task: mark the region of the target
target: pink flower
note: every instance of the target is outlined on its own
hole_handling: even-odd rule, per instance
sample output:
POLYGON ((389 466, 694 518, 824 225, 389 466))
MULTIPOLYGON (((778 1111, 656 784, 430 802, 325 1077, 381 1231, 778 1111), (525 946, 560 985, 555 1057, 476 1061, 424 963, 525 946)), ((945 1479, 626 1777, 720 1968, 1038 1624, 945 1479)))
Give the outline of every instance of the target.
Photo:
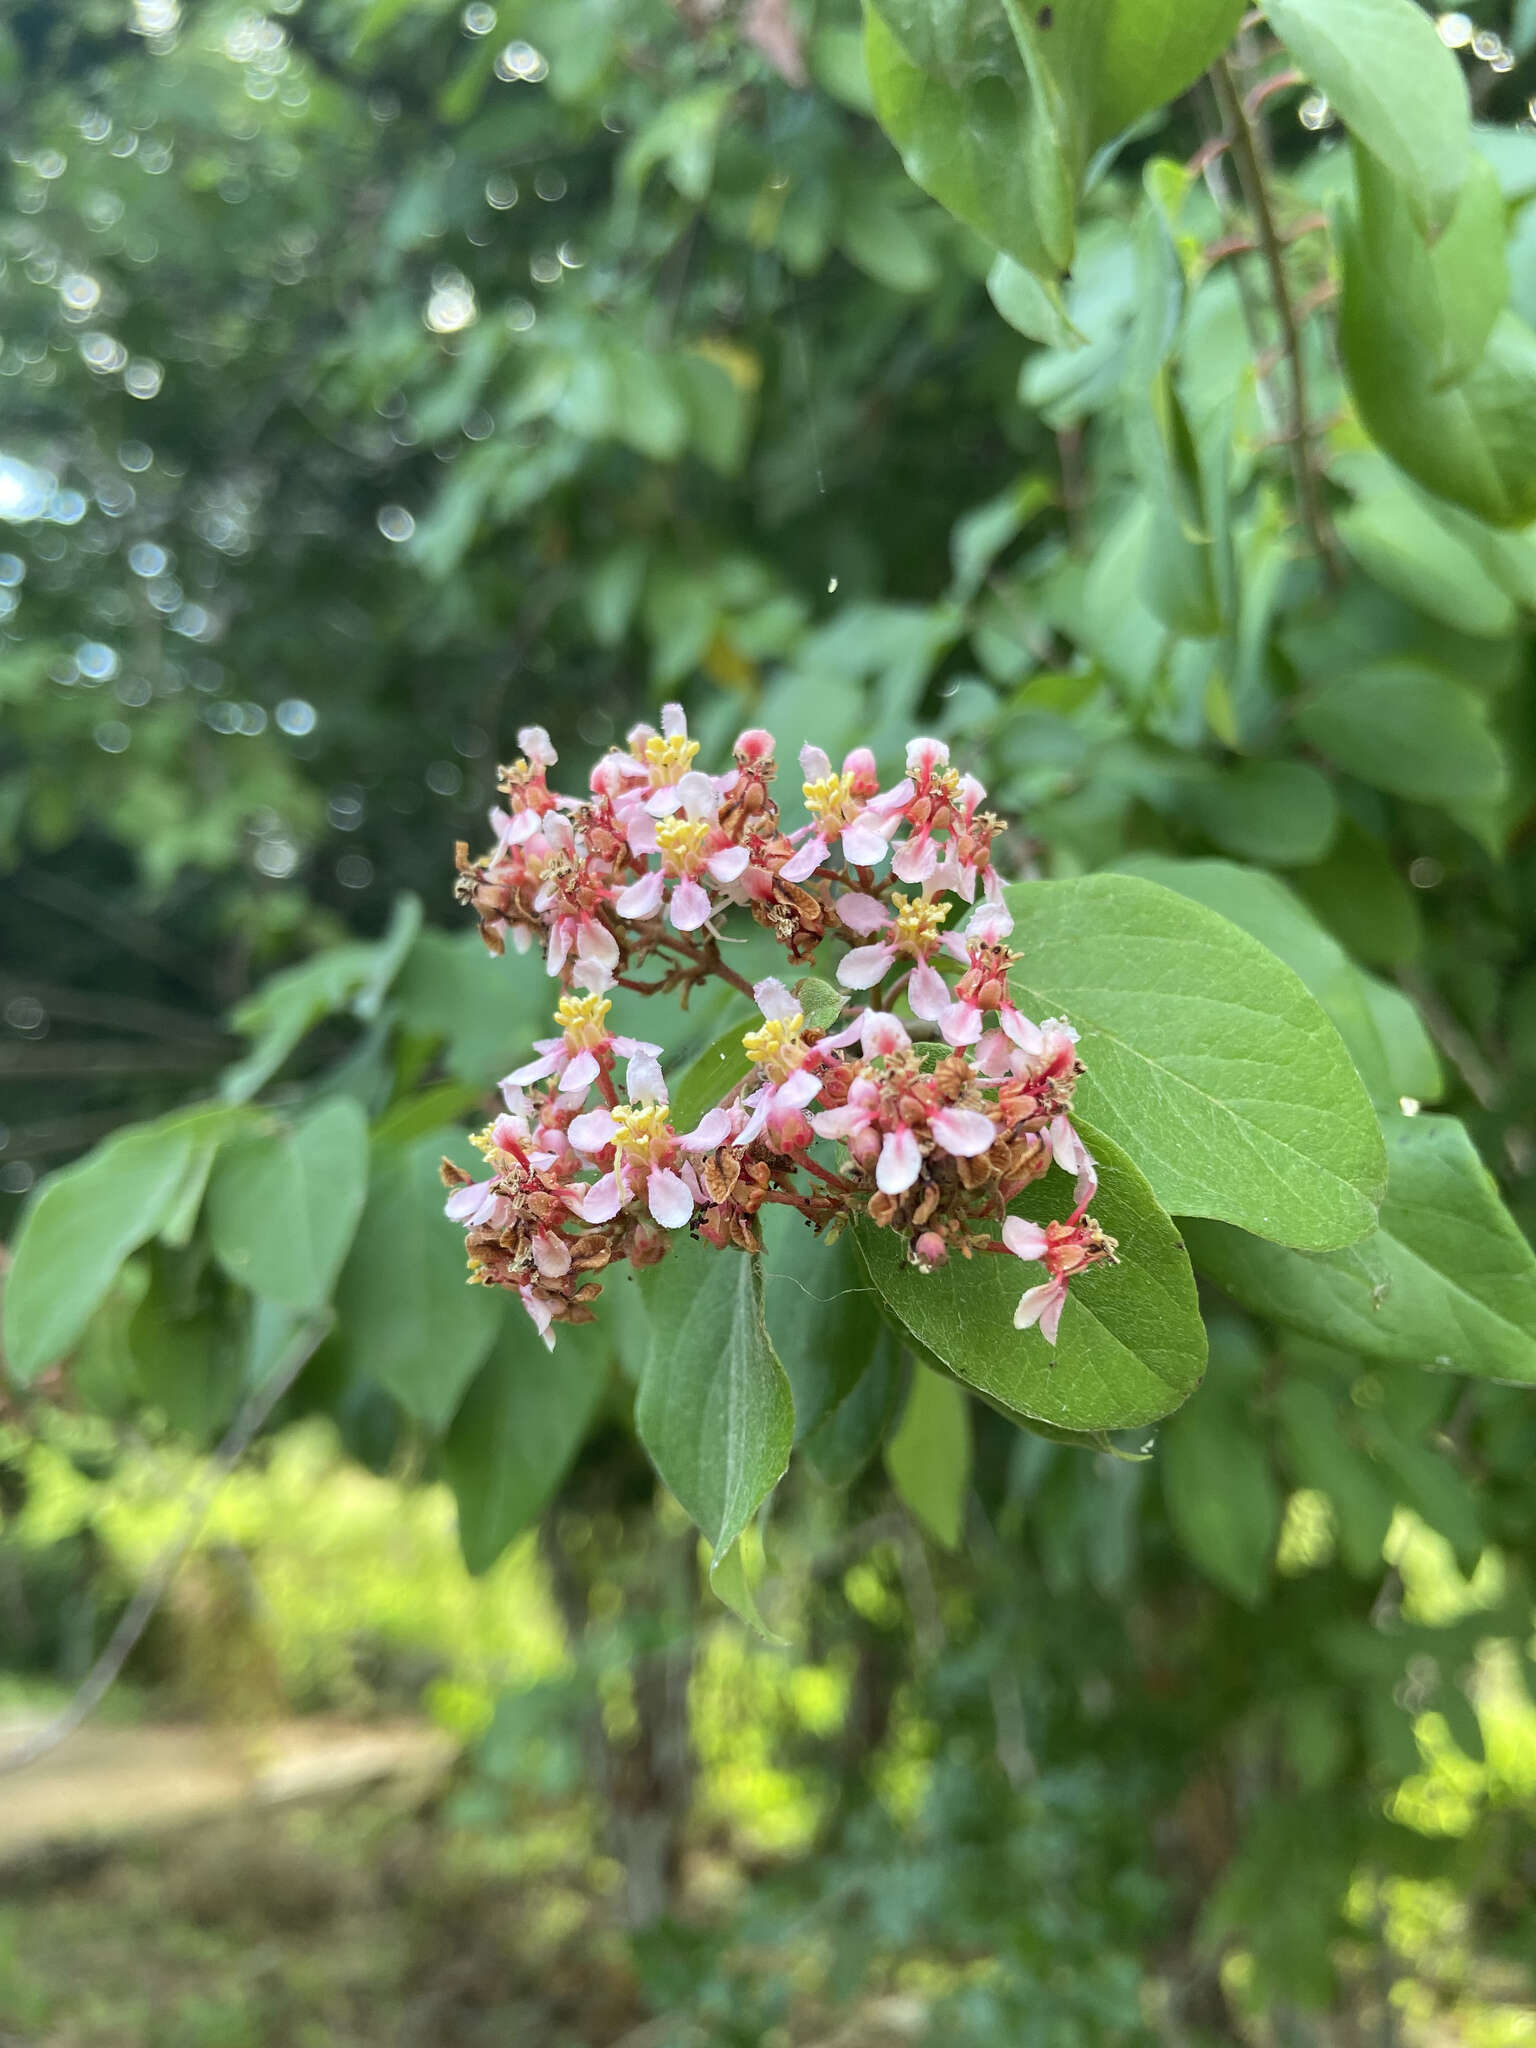
POLYGON ((646 724, 637 725, 627 736, 631 755, 647 788, 643 806, 652 817, 668 817, 683 804, 678 787, 690 772, 700 744, 689 737, 685 713, 680 705, 671 702, 662 708, 660 734, 646 724))
POLYGON ((888 850, 889 828, 868 809, 879 789, 873 751, 862 746, 846 755, 841 773, 834 773, 825 751, 809 744, 800 751, 804 799, 811 816, 811 824, 789 835, 794 839, 810 834, 781 871, 785 880, 798 883, 810 878, 828 857, 833 840, 840 839, 843 856, 852 865, 872 866, 883 860, 888 850))
POLYGON ((781 1150, 803 1150, 812 1141, 812 1127, 802 1113, 820 1092, 822 1081, 817 1069, 832 1054, 852 1041, 861 1027, 856 1022, 840 1033, 808 1044, 804 1036, 804 1017, 794 997, 781 981, 770 976, 755 984, 754 995, 764 1016, 763 1026, 745 1032, 742 1043, 750 1061, 763 1077, 760 1086, 741 1100, 752 1115, 731 1142, 748 1146, 765 1130, 781 1150))
POLYGON ((540 1057, 511 1072, 502 1085, 520 1088, 555 1075, 558 1092, 584 1097, 601 1072, 603 1063, 615 1054, 630 1059, 639 1051, 659 1055, 660 1046, 607 1032, 606 1018, 612 1004, 600 994, 563 995, 557 1005, 556 1020, 563 1027, 560 1037, 533 1041, 540 1057))
POLYGON ((906 760, 907 774, 899 784, 873 801, 871 809, 893 834, 905 822, 909 833, 893 854, 892 871, 900 881, 921 885, 927 894, 947 888, 974 902, 978 879, 984 880, 989 899, 1001 892, 990 858, 990 847, 1000 822, 979 808, 987 793, 980 782, 951 768, 947 744, 926 736, 909 742, 906 760))
POLYGON ((926 897, 905 898, 894 892, 890 908, 871 895, 847 891, 833 905, 841 921, 858 935, 887 934, 876 943, 853 949, 837 964, 837 980, 845 987, 868 989, 879 983, 904 953, 915 960, 907 989, 914 1013, 928 1018, 949 1001, 948 988, 929 961, 939 945, 942 925, 949 912, 949 904, 926 897))
POLYGON ((1002 1225, 1002 1237, 1007 1249, 1026 1262, 1045 1264, 1050 1280, 1024 1292, 1014 1314, 1015 1327, 1022 1330, 1037 1324, 1048 1343, 1055 1344, 1070 1280, 1090 1265, 1105 1260, 1113 1264, 1117 1247, 1090 1218, 1075 1216, 1067 1222, 1053 1221, 1042 1227, 1021 1217, 1008 1216, 1002 1225))
POLYGON ((698 877, 705 875, 722 887, 738 882, 750 859, 747 848, 732 844, 717 821, 718 798, 714 782, 706 775, 689 773, 669 793, 683 814, 662 816, 653 824, 643 821, 661 858, 660 866, 647 872, 621 892, 614 903, 619 916, 635 922, 646 922, 665 912, 666 919, 679 933, 690 933, 708 922, 713 906, 698 877))
POLYGON ((567 1130, 572 1147, 579 1153, 595 1159, 611 1153, 612 1163, 581 1197, 578 1213, 589 1225, 609 1221, 623 1209, 635 1207, 642 1199, 656 1223, 670 1230, 686 1225, 693 1211, 698 1186, 675 1171, 672 1166, 682 1143, 668 1119, 666 1091, 659 1066, 649 1055, 643 1053, 630 1061, 626 1084, 630 1102, 610 1110, 602 1106, 574 1119, 567 1130))
POLYGON ((985 904, 973 914, 964 932, 945 935, 941 942, 944 951, 964 964, 966 969, 954 991, 954 998, 934 1017, 946 1042, 957 1047, 975 1044, 982 1038, 986 1014, 996 1013, 1005 1036, 1023 1051, 1038 1056, 1045 1044, 1040 1028, 1022 1014, 1012 1002, 1007 979, 1008 970, 1019 958, 1005 944, 1014 926, 1010 915, 1002 904, 985 904))

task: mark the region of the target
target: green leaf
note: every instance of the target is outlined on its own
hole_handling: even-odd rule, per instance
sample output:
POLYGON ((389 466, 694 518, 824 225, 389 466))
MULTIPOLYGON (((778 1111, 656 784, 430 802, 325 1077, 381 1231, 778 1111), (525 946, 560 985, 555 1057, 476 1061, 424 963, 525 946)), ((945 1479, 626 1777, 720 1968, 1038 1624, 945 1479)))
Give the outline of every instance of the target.
POLYGON ((533 955, 492 958, 475 930, 453 933, 424 929, 411 947, 391 992, 403 1029, 442 1045, 443 1066, 451 1077, 482 1092, 504 1072, 528 1057, 528 1040, 547 1031, 555 999, 541 959, 533 955))
POLYGON ((794 984, 792 992, 800 1008, 806 1030, 825 1034, 834 1028, 847 1004, 847 994, 841 988, 813 976, 807 976, 794 984))
POLYGON ((173 1118, 115 1135, 79 1162, 48 1178, 28 1206, 16 1240, 4 1290, 4 1347, 7 1369, 24 1384, 67 1355, 112 1287, 123 1261, 156 1233, 175 1205, 197 1149, 187 1118, 173 1118))
POLYGON ((1380 1573, 1382 1551, 1395 1511, 1395 1498, 1372 1459, 1352 1441, 1353 1422, 1340 1416, 1335 1399, 1314 1381, 1288 1374, 1275 1393, 1290 1471, 1297 1484, 1323 1492, 1333 1505, 1340 1549, 1346 1568, 1356 1576, 1370 1578, 1380 1573))
POLYGON ((1325 861, 1289 876, 1290 884, 1354 957, 1376 968, 1395 969, 1414 961, 1421 949, 1422 935, 1419 909, 1413 890, 1398 871, 1384 847, 1347 817, 1343 822, 1335 845, 1325 861))
POLYGON ((1477 637, 1501 638, 1513 631, 1519 618, 1514 600, 1482 566, 1475 549, 1453 533, 1406 489, 1373 492, 1336 517, 1335 524, 1347 550, 1367 573, 1398 597, 1458 631, 1477 637))
POLYGON ((1385 1122, 1391 1174, 1377 1232, 1345 1251, 1308 1256, 1272 1246, 1218 1224, 1192 1224, 1187 1235, 1200 1268, 1243 1306, 1333 1345, 1346 1346, 1362 1355, 1515 1383, 1536 1383, 1536 1257, 1508 1212, 1461 1123, 1448 1117, 1392 1117, 1385 1122))
POLYGON ((1085 339, 1069 319, 1062 291, 1055 283, 1041 278, 1006 254, 998 254, 987 276, 987 290, 996 309, 1005 321, 1027 337, 1054 349, 1067 350, 1083 347, 1085 339))
POLYGON ((1184 798, 1189 814, 1203 832, 1226 851, 1248 860, 1279 866, 1306 865, 1320 860, 1328 850, 1338 828, 1338 808, 1331 784, 1318 770, 1303 762, 1263 760, 1238 763, 1210 780, 1191 783, 1184 798))
POLYGON ((598 1325, 560 1325, 554 1353, 547 1351, 519 1304, 509 1304, 492 1349, 469 1387, 444 1440, 441 1462, 457 1503, 460 1547, 471 1573, 486 1572, 516 1536, 537 1520, 557 1491, 598 1407, 608 1378, 612 1350, 606 1332, 598 1325))
POLYGON ((296 1310, 317 1309, 328 1297, 354 1233, 367 1191, 368 1135, 364 1112, 351 1098, 337 1097, 294 1127, 226 1146, 217 1163, 208 1190, 208 1220, 212 1251, 231 1278, 254 1293, 296 1310))
POLYGON ((500 1291, 468 1283, 462 1228, 445 1219, 437 1166, 443 1151, 462 1144, 462 1133, 449 1128, 405 1146, 375 1146, 367 1201, 337 1286, 335 1347, 352 1374, 388 1389, 410 1414, 437 1431, 445 1426, 498 1333, 503 1313, 523 1314, 520 1304, 507 1302, 500 1291))
POLYGON ((752 1018, 745 1013, 694 1060, 671 1092, 670 1114, 674 1129, 685 1134, 697 1127, 703 1116, 752 1071, 742 1037, 752 1024, 752 1018))
POLYGON ((762 1572, 761 1545, 754 1527, 749 1526, 724 1555, 711 1565, 709 1576, 711 1589, 724 1604, 768 1643, 783 1648, 786 1640, 768 1627, 757 1606, 756 1591, 762 1572))
POLYGON ((202 1253, 155 1253, 151 1286, 134 1313, 126 1334, 139 1399, 162 1412, 172 1428, 204 1444, 229 1423, 240 1400, 248 1346, 251 1305, 226 1285, 213 1268, 204 1268, 202 1253))
POLYGON ((1296 729, 1306 741, 1360 779, 1394 794, 1449 809, 1496 802, 1505 790, 1505 768, 1498 744, 1487 726, 1484 702, 1472 692, 1413 662, 1383 662, 1343 677, 1301 703, 1295 715, 1296 729))
POLYGON ((815 1428, 843 1399, 871 1359, 881 1328, 878 1306, 847 1234, 830 1244, 814 1234, 804 1219, 789 1206, 769 1204, 762 1209, 764 1308, 770 1339, 792 1386, 797 1441, 815 1428))
MULTIPOLYGON (((1015 1412, 1076 1433, 1136 1427, 1172 1411, 1194 1390, 1205 1368, 1206 1342, 1187 1254, 1171 1220, 1163 1213, 1142 1176, 1114 1143, 1083 1125, 1083 1134, 1099 1165, 1101 1179, 1091 1212, 1118 1244, 1118 1264, 1095 1266, 1072 1283, 1054 1350, 1037 1329, 1015 1330, 1012 1318, 1021 1294, 1044 1277, 1042 1268, 1002 1254, 954 1260, 927 1275, 911 1266, 896 1235, 865 1223, 854 1231, 858 1250, 890 1313, 943 1368, 1015 1412)), ((1067 1178, 1053 1171, 1022 1194, 1012 1211, 1042 1224, 1062 1215, 1071 1204, 1067 1178)))
POLYGON ((1274 31, 1359 142, 1402 185, 1421 224, 1432 233, 1446 224, 1461 192, 1470 156, 1470 102, 1458 59, 1441 42, 1429 16, 1412 0, 1266 0, 1265 12, 1274 31))
POLYGON ((1259 1608, 1267 1593, 1281 1518, 1281 1499, 1263 1443, 1238 1406, 1211 1384, 1159 1433, 1157 1455, 1169 1517, 1181 1547, 1205 1575, 1249 1607, 1259 1608))
POLYGON ((868 1466, 884 1436, 903 1388, 899 1342, 891 1330, 882 1329, 877 1338, 872 1358, 847 1394, 803 1441, 803 1454, 824 1482, 833 1487, 850 1486, 868 1466))
POLYGON ((925 1529, 948 1550, 960 1549, 971 1466, 970 1420, 966 1396, 953 1379, 916 1364, 899 1426, 885 1443, 885 1464, 894 1488, 925 1529))
POLYGON ((1498 282, 1504 274, 1491 240, 1502 233, 1502 206, 1485 170, 1468 182, 1461 202, 1433 251, 1402 187, 1361 158, 1357 164, 1358 218, 1341 226, 1343 269, 1339 327, 1340 350, 1360 417, 1379 447, 1424 488, 1497 526, 1524 526, 1536 517, 1536 467, 1528 458, 1536 432, 1536 332, 1504 305, 1498 282), (1491 304, 1493 316, 1476 355, 1472 354, 1491 304), (1468 282, 1487 282, 1484 298, 1468 282))
POLYGON ((794 1417, 790 1385, 770 1340, 764 1316, 762 1279, 757 1259, 677 1235, 660 1264, 647 1270, 641 1282, 653 1336, 636 1404, 636 1427, 659 1475, 709 1540, 718 1563, 787 1468, 793 1441, 794 1417))
POLYGON ((1077 1095, 1084 1116, 1124 1146, 1163 1207, 1176 1214, 1215 1216, 1280 1242, 1318 1249, 1348 1243, 1371 1229, 1385 1174, 1380 1135, 1371 1106, 1337 1031, 1293 973, 1256 941, 1217 914, 1138 877, 1099 875, 1053 882, 1015 884, 1005 895, 1016 924, 1011 944, 1024 956, 1012 979, 1016 1000, 1032 1017, 1065 1016, 1081 1033, 1078 1053, 1086 1068, 1077 1095))
POLYGON ((378 942, 352 942, 323 951, 313 959, 277 975, 232 1013, 233 1028, 256 1041, 246 1058, 224 1072, 220 1092, 226 1101, 244 1102, 254 1095, 277 1071, 304 1036, 324 1017, 343 1010, 366 1022, 378 1016, 385 995, 407 956, 421 926, 421 904, 415 896, 403 895, 395 903, 388 928, 378 942))
POLYGON ((1183 861, 1143 855, 1125 863, 1126 868, 1200 902, 1242 927, 1295 971, 1335 1025, 1376 1105, 1393 1109, 1404 1094, 1431 1101, 1441 1091, 1438 1059, 1416 1012, 1400 991, 1363 974, 1288 888, 1275 877, 1218 860, 1183 861))

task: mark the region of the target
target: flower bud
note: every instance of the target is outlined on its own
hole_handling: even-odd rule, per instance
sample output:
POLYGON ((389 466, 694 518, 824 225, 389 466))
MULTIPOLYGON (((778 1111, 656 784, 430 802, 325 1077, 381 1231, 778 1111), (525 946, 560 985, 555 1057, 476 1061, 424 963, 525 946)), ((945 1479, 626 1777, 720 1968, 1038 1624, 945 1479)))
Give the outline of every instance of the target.
POLYGON ((948 1256, 948 1248, 942 1236, 933 1231, 925 1231, 919 1235, 912 1247, 912 1262, 926 1272, 930 1272, 946 1263, 948 1256))

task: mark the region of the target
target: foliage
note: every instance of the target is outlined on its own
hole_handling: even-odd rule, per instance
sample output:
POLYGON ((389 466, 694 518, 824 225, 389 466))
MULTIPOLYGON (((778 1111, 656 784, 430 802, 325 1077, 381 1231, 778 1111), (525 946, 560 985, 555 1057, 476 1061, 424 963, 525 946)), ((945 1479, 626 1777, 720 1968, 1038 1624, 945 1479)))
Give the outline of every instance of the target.
MULTIPOLYGON (((218 960, 196 994, 204 1106, 162 1078, 88 1102, 146 1118, 41 1187, 17 1232, 4 1323, 11 1381, 124 1417, 154 1408, 207 1440, 317 1300, 338 1318, 288 1406, 330 1411, 360 1458, 441 1457, 478 1567, 537 1517, 608 1489, 641 1550, 653 1485, 631 1431, 716 1548, 715 1587, 784 1635, 816 1627, 816 1560, 887 1512, 877 1460, 954 1561, 959 1648, 926 1668, 911 1575, 837 1617, 870 1707, 842 1759, 876 1859, 922 1826, 866 1794, 900 1749, 895 1672, 944 1694, 974 1741, 1048 1756, 1023 1836, 1047 1847, 1079 1771, 1113 1770, 1142 1826, 1180 1835, 1184 2019, 1340 2001, 1387 1929, 1359 1900, 1454 1874, 1483 1948, 1518 1944, 1495 1792, 1455 1835, 1388 1791, 1416 1767, 1411 1713, 1431 1703, 1465 1757, 1479 1753, 1479 1644, 1528 1638, 1532 1343, 1532 909, 1536 138, 1516 120, 1532 23, 1485 9, 1469 52, 1407 0, 1274 0, 1257 28, 1236 7, 898 0, 790 11, 547 6, 479 34, 480 14, 332 2, 266 18, 216 10, 132 41, 92 8, 20 10, 8 36, 22 124, 7 200, 9 582, 0 682, 14 711, 8 812, 22 903, 87 903, 108 938, 162 931, 218 960), (1021 1008, 1080 1031, 1082 1113, 1122 1261, 1073 1291, 1055 1348, 1010 1328, 994 1259, 922 1275, 862 1225, 840 1246, 770 1238, 764 1258, 682 1245, 639 1287, 611 1285, 565 1382, 493 1292, 466 1288, 428 1167, 541 1026, 543 977, 381 903, 405 884, 444 895, 446 841, 491 799, 490 761, 525 720, 599 750, 645 708, 685 689, 707 752, 753 725, 794 751, 867 745, 888 782, 913 731, 934 732, 1021 825, 1003 843, 1021 1008), (1417 1616, 1383 1547, 1404 1509, 1445 1540, 1479 1592, 1455 1618, 1417 1616), (249 994, 247 970, 325 937, 343 905, 360 927, 249 994), (253 1045, 241 1060, 211 1033, 216 994, 253 1045)), ((658 1043, 691 1120, 741 1080, 745 1002, 728 988, 680 1005, 618 993, 615 1028, 658 1043)), ((973 1775, 930 1809, 946 1857, 990 1794, 973 1775)), ((1136 2024, 1098 1935, 1106 1982, 1095 2025, 1136 2024)), ((571 1566, 567 1626, 596 1627, 603 1602, 571 1566)), ((169 1006, 171 983, 139 962, 120 994, 169 1006)))

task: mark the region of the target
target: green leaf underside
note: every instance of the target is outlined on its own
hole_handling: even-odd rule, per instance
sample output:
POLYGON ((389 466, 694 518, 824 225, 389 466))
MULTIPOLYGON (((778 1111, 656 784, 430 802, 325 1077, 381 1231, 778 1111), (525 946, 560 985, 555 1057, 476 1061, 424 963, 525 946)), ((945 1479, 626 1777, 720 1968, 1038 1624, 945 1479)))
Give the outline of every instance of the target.
POLYGON ((337 1288, 337 1345, 351 1371, 388 1389, 410 1414, 438 1431, 445 1426, 498 1333, 503 1312, 524 1313, 503 1291, 469 1284, 461 1229, 445 1220, 436 1169, 443 1152, 462 1147, 462 1132, 446 1128, 409 1146, 376 1147, 368 1198, 337 1288))
POLYGON ((1275 1241, 1323 1250, 1352 1242, 1372 1227, 1386 1174, 1376 1116, 1338 1032, 1292 971, 1227 919, 1151 882, 1128 876, 1099 875, 1053 882, 1016 884, 1005 893, 1016 927, 1010 943, 1023 957, 1011 980, 1016 1001, 1031 1017, 1065 1016, 1080 1032, 1079 1055, 1086 1068, 1076 1097, 1086 1117, 1125 1147, 1165 1209, 1175 1214, 1214 1217, 1275 1241))
POLYGON ((68 1353, 111 1288, 123 1261, 173 1217, 192 1169, 208 1143, 229 1126, 230 1111, 217 1109, 176 1115, 112 1139, 79 1162, 49 1179, 29 1206, 16 1239, 4 1293, 4 1351, 10 1373, 26 1383, 68 1353))
POLYGON ((475 1574, 487 1570, 510 1542, 537 1519, 562 1482, 603 1394, 612 1350, 607 1334, 597 1325, 564 1326, 559 1331, 556 1352, 548 1353, 521 1307, 512 1304, 487 1359, 473 1380, 443 1443, 442 1462, 457 1502, 460 1543, 466 1564, 475 1574))
POLYGON ((1232 1402, 1208 1398, 1217 1391, 1214 1383, 1159 1435, 1157 1454, 1170 1521, 1184 1550, 1208 1577, 1249 1606, 1259 1607, 1266 1592, 1281 1519, 1281 1501, 1262 1440, 1232 1402))
POLYGON ((967 1397, 954 1380, 916 1364, 901 1421, 885 1445, 885 1464, 895 1490, 925 1529, 943 1546, 954 1551, 960 1548, 971 1463, 971 1437, 967 1397))
POLYGON ((1331 1344, 1350 1347, 1364 1355, 1517 1383, 1536 1383, 1536 1256, 1510 1217, 1462 1125, 1453 1118, 1429 1116, 1389 1118, 1386 1128, 1391 1177, 1378 1231, 1357 1246, 1329 1254, 1308 1256, 1265 1244, 1220 1225, 1192 1223, 1188 1236, 1200 1269, 1244 1306, 1331 1344))
MULTIPOLYGON (((1160 1208, 1141 1174, 1111 1140, 1083 1126, 1083 1133, 1100 1166, 1101 1184, 1090 1211, 1118 1244, 1119 1264, 1095 1266, 1072 1282, 1054 1350, 1037 1328, 1015 1331, 1012 1318, 1022 1293, 1047 1278, 1043 1266, 984 1252, 923 1275, 906 1260, 903 1243, 891 1232, 862 1223, 854 1234, 869 1274, 893 1316, 943 1368, 1017 1413, 1077 1433, 1137 1427, 1175 1410, 1200 1381, 1207 1350, 1189 1259, 1172 1221, 1160 1208)), ((1054 1169, 1013 1203, 1013 1212, 1042 1224, 1071 1210, 1070 1178, 1054 1169)))
POLYGON ((685 1135, 696 1127, 706 1113, 723 1099, 727 1092, 750 1073, 751 1065, 742 1042, 744 1032, 752 1028, 752 1017, 746 1013, 723 1032, 690 1065, 674 1089, 669 1109, 674 1128, 685 1135))
POLYGON ((1268 0, 1265 10, 1271 26, 1304 73, 1324 94, 1357 141, 1403 184, 1419 217, 1432 229, 1447 220, 1462 187, 1470 153, 1470 104, 1461 66, 1439 38, 1429 17, 1413 0, 1268 0))
POLYGON ((363 1208, 368 1176, 367 1122, 361 1107, 350 1098, 338 1096, 294 1129, 253 1137, 225 1148, 215 1167, 208 1191, 209 1231, 214 1254, 234 1281, 275 1302, 297 1310, 318 1308, 328 1297, 363 1208))
POLYGON ((768 1336, 758 1260, 678 1235, 664 1261, 644 1273, 642 1283, 651 1329, 651 1344, 636 1404, 636 1428, 661 1478, 709 1540, 719 1561, 788 1466, 795 1431, 791 1387, 768 1336))

